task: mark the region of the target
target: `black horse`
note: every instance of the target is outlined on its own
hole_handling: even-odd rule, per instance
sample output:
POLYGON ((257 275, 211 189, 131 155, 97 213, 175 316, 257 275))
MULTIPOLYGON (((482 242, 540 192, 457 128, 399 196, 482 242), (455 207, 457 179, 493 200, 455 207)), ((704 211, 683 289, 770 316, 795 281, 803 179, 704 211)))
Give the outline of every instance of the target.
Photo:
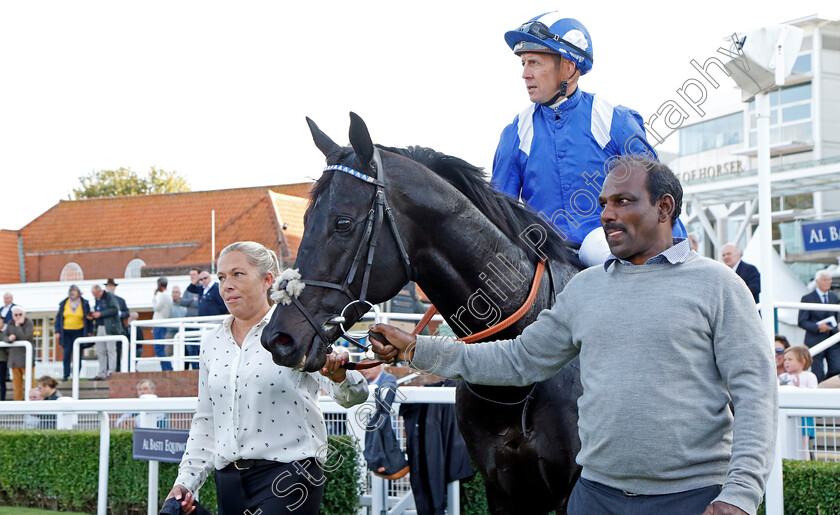
MULTIPOLYGON (((539 259, 548 259, 546 279, 541 281, 533 306, 516 323, 488 339, 514 338, 553 302, 554 296, 581 267, 564 243, 537 215, 489 187, 481 170, 462 160, 419 147, 399 149, 374 146, 363 120, 351 113, 350 139, 352 148, 340 147, 308 120, 315 143, 327 158, 328 167, 316 183, 305 216, 305 230, 295 265, 306 285, 301 293, 293 292, 277 308, 261 339, 277 364, 313 371, 324 365, 328 345, 343 333, 338 322, 353 324, 367 311, 365 301, 377 303, 391 299, 408 280, 416 281, 459 336, 483 330, 514 312, 525 302, 539 259)), ((498 514, 565 512, 567 500, 580 471, 574 460, 580 446, 577 430, 577 400, 582 391, 576 359, 552 378, 528 387, 504 387, 459 383, 456 400, 458 419, 472 458, 484 475, 491 512, 498 514)))

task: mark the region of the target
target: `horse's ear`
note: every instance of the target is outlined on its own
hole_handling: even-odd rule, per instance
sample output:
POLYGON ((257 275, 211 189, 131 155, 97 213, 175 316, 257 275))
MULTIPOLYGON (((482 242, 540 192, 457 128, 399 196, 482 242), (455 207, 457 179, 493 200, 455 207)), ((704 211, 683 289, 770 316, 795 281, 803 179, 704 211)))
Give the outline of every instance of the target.
POLYGON ((373 158, 374 146, 368 130, 364 121, 356 114, 351 111, 350 116, 351 120, 349 134, 350 142, 357 156, 362 163, 366 165, 370 164, 373 158))
POLYGON ((328 158, 332 151, 339 146, 328 136, 322 131, 320 129, 315 122, 306 116, 306 120, 313 138, 314 142, 319 150, 328 158))

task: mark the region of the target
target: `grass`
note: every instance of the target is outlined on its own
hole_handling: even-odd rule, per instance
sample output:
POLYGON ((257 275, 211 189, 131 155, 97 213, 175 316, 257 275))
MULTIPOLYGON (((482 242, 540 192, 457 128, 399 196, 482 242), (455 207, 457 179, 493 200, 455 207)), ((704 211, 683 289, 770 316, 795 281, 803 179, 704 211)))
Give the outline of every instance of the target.
POLYGON ((77 512, 54 511, 34 508, 0 506, 0 515, 53 515, 60 513, 67 515, 88 515, 83 513, 77 512))

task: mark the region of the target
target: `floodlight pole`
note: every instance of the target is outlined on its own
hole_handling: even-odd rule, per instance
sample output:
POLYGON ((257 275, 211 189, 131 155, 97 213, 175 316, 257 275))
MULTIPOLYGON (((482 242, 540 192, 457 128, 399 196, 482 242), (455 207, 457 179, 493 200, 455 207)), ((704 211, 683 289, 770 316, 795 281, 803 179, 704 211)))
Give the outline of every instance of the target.
MULTIPOLYGON (((771 274, 771 258, 773 254, 772 237, 770 147, 770 108, 768 91, 763 91, 756 96, 758 180, 760 254, 760 269, 765 272, 761 275, 761 311, 763 327, 769 338, 768 344, 772 347, 774 343, 775 323, 775 295, 773 278, 771 274)), ((783 444, 777 434, 774 462, 767 483, 765 503, 767 515, 782 515, 784 511, 784 503, 782 469, 782 450, 783 444)), ((787 36, 788 28, 784 26, 774 48, 775 58, 775 85, 779 87, 783 86, 786 78, 784 52, 784 43, 787 36)))
POLYGON ((771 343, 775 332, 774 309, 775 294, 771 271, 771 258, 773 250, 772 241, 772 235, 770 157, 770 143, 769 118, 770 114, 769 97, 766 92, 756 95, 757 138, 759 218, 758 228, 760 245, 760 269, 764 272, 761 276, 761 291, 760 295, 762 323, 771 343))

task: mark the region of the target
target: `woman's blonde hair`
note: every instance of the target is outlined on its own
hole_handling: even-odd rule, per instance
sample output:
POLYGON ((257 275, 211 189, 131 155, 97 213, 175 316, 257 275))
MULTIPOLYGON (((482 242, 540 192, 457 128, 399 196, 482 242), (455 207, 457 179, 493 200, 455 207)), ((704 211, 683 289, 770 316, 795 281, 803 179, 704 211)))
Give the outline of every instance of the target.
POLYGON ((280 273, 280 265, 276 253, 259 243, 252 241, 241 241, 229 245, 220 252, 219 257, 231 252, 237 251, 244 254, 248 263, 256 267, 260 276, 264 278, 268 273, 272 274, 272 285, 267 292, 267 296, 269 305, 273 305, 274 301, 270 298, 273 290, 273 283, 280 273))
POLYGON ((804 368, 806 369, 810 368, 813 363, 813 359, 807 347, 802 345, 794 346, 788 348, 784 350, 784 355, 793 354, 797 360, 804 363, 804 368))

